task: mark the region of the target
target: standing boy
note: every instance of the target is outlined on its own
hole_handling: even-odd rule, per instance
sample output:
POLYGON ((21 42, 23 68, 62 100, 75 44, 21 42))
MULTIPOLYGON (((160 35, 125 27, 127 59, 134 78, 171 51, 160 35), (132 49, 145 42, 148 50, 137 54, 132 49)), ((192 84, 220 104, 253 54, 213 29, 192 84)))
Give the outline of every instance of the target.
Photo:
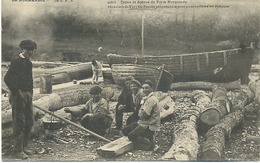
POLYGON ((27 154, 31 154, 32 152, 25 148, 28 144, 30 133, 33 126, 34 121, 33 112, 32 102, 33 90, 32 64, 30 60, 31 56, 34 54, 34 50, 37 49, 37 45, 34 41, 30 40, 22 40, 19 45, 22 51, 16 58, 11 61, 10 67, 5 75, 4 80, 10 91, 9 96, 9 101, 12 107, 13 137, 14 135, 14 151, 17 158, 22 159, 26 159, 28 158, 27 154))

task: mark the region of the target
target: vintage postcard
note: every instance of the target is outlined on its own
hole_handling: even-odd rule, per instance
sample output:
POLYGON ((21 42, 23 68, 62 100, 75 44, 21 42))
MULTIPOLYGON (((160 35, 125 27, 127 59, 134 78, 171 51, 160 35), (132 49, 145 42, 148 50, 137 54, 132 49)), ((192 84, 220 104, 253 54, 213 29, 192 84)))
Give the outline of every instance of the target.
POLYGON ((260 88, 260 0, 91 0, 1 0, 1 41, 1 87, 2 153, 1 157, 2 161, 119 161, 260 161, 260 88))

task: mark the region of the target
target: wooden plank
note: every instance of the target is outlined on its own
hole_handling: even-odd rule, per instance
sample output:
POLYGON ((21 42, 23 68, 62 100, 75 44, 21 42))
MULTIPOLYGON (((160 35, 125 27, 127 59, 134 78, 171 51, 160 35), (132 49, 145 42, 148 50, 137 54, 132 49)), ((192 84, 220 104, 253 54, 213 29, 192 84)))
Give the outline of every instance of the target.
POLYGON ((127 136, 124 136, 120 138, 105 145, 100 147, 96 150, 98 155, 105 157, 114 157, 125 153, 130 151, 134 149, 134 147, 133 143, 129 140, 127 136))

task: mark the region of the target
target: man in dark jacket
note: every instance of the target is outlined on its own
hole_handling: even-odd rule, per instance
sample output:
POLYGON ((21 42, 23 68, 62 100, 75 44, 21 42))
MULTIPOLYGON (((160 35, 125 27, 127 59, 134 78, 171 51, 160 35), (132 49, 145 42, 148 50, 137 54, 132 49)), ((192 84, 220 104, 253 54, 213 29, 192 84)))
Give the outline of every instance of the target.
POLYGON ((37 44, 31 40, 23 40, 18 46, 23 50, 16 58, 11 61, 10 67, 5 75, 4 80, 10 91, 9 94, 9 101, 12 107, 13 137, 14 135, 14 151, 17 158, 22 159, 26 159, 28 158, 27 154, 31 154, 31 151, 25 148, 27 146, 31 130, 34 122, 33 115, 32 99, 33 93, 33 86, 32 67, 32 63, 29 58, 34 54, 34 50, 37 48, 37 44))
POLYGON ((131 112, 135 111, 133 110, 132 93, 130 89, 130 85, 132 80, 134 80, 135 79, 131 76, 125 78, 123 90, 122 91, 118 98, 118 102, 116 106, 116 113, 115 117, 116 125, 116 129, 122 130, 123 114, 125 112, 131 112))

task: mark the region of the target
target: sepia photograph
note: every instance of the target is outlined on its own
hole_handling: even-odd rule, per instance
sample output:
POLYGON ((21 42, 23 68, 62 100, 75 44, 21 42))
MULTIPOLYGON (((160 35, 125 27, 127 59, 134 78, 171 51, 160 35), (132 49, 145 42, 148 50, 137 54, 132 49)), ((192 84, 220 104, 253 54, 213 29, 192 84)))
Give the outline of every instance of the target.
POLYGON ((260 0, 94 0, 1 0, 1 7, 1 129, 1 161, 6 162, 87 162, 94 161, 127 162, 131 161, 174 162, 248 162, 260 162, 260 0))

